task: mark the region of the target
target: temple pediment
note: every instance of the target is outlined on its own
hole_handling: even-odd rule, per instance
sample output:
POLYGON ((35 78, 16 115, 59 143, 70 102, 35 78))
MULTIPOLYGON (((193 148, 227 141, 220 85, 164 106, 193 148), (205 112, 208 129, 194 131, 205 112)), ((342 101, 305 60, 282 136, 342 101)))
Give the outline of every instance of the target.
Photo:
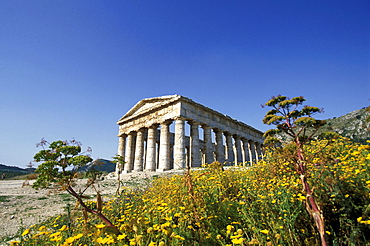
POLYGON ((138 117, 149 114, 152 112, 158 111, 161 108, 166 107, 174 103, 179 100, 182 96, 176 95, 168 95, 170 96, 166 96, 151 98, 144 99, 140 101, 131 108, 124 116, 120 118, 117 124, 119 124, 130 119, 138 117))
POLYGON ((167 121, 172 121, 179 117, 189 121, 197 122, 202 125, 207 125, 213 129, 218 129, 224 132, 228 132, 239 135, 248 139, 252 139, 261 141, 261 137, 263 133, 252 127, 246 124, 198 103, 186 97, 179 95, 169 95, 167 96, 157 97, 144 99, 135 104, 124 116, 119 119, 117 123, 120 127, 120 131, 119 134, 127 134, 132 131, 136 131, 143 127, 147 128, 154 124, 160 124, 167 121))

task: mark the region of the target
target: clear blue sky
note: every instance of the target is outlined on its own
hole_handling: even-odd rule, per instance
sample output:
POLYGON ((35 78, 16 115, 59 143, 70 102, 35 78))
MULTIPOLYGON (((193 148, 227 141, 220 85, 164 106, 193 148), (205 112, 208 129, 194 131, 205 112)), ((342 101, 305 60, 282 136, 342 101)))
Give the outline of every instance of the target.
POLYGON ((310 1, 242 0, 185 1, 173 0, 145 1, 139 0, 102 1, 28 0, 1 0, 0 8, 0 163, 25 167, 38 150, 34 145, 43 137, 50 141, 75 138, 93 149, 93 157, 110 159, 117 153, 118 131, 116 121, 141 99, 166 95, 179 94, 264 131, 268 129, 261 121, 267 110, 259 107, 273 95, 305 96, 309 105, 322 107, 326 110, 319 118, 332 118, 369 105, 370 87, 370 0, 314 0, 310 1))

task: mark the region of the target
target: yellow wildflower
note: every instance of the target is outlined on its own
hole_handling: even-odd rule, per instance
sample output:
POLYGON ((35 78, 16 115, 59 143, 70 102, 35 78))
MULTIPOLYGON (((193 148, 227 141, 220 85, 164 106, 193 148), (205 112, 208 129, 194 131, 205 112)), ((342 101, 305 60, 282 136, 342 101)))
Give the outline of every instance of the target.
POLYGON ((10 246, 15 246, 19 244, 21 242, 19 241, 13 241, 9 242, 10 244, 10 246))
POLYGON ((65 242, 68 243, 73 243, 75 239, 74 237, 70 237, 66 239, 65 242))
POLYGON ((232 239, 232 243, 235 244, 242 244, 244 239, 242 238, 234 238, 236 239, 232 239))
POLYGON ((127 235, 123 233, 123 234, 118 235, 117 238, 119 240, 125 239, 127 236, 127 235))
POLYGON ((64 231, 68 229, 69 228, 65 225, 64 225, 58 230, 60 231, 64 231))
POLYGON ((99 224, 94 226, 97 227, 95 228, 101 229, 107 226, 103 224, 99 224))
POLYGON ((46 226, 41 226, 37 229, 40 231, 42 231, 46 229, 46 226))
POLYGON ((25 236, 25 235, 29 234, 30 230, 31 229, 28 229, 24 230, 22 234, 21 235, 21 236, 25 236))

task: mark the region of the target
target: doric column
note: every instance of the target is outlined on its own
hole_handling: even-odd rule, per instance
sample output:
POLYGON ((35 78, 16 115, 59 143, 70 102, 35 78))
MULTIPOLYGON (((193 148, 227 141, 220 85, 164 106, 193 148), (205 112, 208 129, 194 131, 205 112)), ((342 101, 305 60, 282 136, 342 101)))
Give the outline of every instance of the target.
POLYGON ((204 148, 205 162, 206 164, 210 164, 213 162, 214 162, 213 150, 212 137, 211 133, 211 129, 209 126, 205 125, 202 126, 204 133, 204 148))
POLYGON ((250 162, 252 166, 253 164, 253 162, 256 161, 256 153, 255 142, 251 140, 249 140, 248 143, 249 143, 250 157, 250 162))
POLYGON ((222 131, 218 129, 214 129, 215 134, 216 138, 216 160, 222 164, 224 164, 225 160, 225 152, 223 142, 223 136, 222 131))
POLYGON ((243 165, 250 165, 250 156, 249 147, 248 140, 244 138, 242 138, 243 147, 243 151, 244 155, 243 156, 243 165))
POLYGON ((234 135, 235 146, 236 154, 236 165, 240 165, 243 161, 242 154, 241 144, 241 140, 240 136, 236 135, 234 135))
POLYGON ((145 129, 142 128, 138 130, 136 140, 135 154, 134 167, 134 171, 143 171, 144 150, 144 133, 145 129))
POLYGON ((185 168, 186 159, 185 152, 185 123, 184 119, 179 117, 175 119, 175 128, 174 157, 174 169, 178 169, 185 168))
POLYGON ((233 148, 232 137, 230 133, 226 132, 224 134, 226 138, 226 147, 227 153, 226 151, 227 155, 227 164, 234 164, 235 161, 233 148))
POLYGON ((260 153, 261 159, 264 159, 264 153, 265 155, 264 148, 264 144, 262 143, 260 143, 260 153))
POLYGON ((255 143, 256 147, 256 161, 258 162, 259 159, 262 159, 262 155, 261 144, 258 142, 255 143))
POLYGON ((127 135, 125 134, 123 134, 119 136, 119 141, 117 155, 121 156, 125 156, 125 149, 126 139, 127 135))
POLYGON ((147 144, 146 163, 146 167, 145 169, 149 171, 155 171, 156 169, 156 139, 158 124, 155 124, 148 128, 147 144))
POLYGON ((170 134, 169 125, 170 125, 172 121, 166 121, 162 123, 161 122, 160 138, 159 157, 158 171, 162 171, 169 170, 170 168, 170 134))
POLYGON ((193 121, 189 122, 189 123, 191 127, 190 132, 190 166, 193 167, 200 167, 201 165, 200 145, 199 142, 199 123, 193 121))
POLYGON ((124 171, 126 173, 131 172, 133 169, 134 158, 135 148, 135 136, 136 132, 130 132, 127 137, 126 148, 125 164, 124 171))
MULTIPOLYGON (((124 157, 125 155, 125 151, 126 139, 127 135, 125 134, 123 134, 119 136, 119 140, 118 147, 117 155, 124 157)), ((117 163, 116 166, 116 173, 118 176, 121 172, 122 173, 124 167, 123 164, 119 163, 117 163)))

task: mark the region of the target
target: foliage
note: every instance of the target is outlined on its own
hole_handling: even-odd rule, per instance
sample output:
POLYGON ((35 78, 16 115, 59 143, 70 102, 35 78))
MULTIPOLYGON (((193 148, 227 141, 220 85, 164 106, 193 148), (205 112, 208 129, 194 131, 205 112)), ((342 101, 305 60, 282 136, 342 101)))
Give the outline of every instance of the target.
MULTIPOLYGON (((84 191, 78 193, 73 188, 75 179, 78 174, 78 170, 83 167, 88 163, 92 161, 92 158, 88 155, 81 154, 81 143, 75 140, 67 141, 55 141, 50 143, 43 139, 38 146, 44 148, 34 155, 35 162, 42 162, 37 168, 35 172, 39 174, 36 181, 33 185, 34 189, 43 188, 52 188, 57 191, 64 190, 77 199, 77 204, 81 206, 86 220, 88 219, 87 213, 91 213, 96 215, 103 221, 116 233, 120 233, 118 229, 113 225, 111 221, 102 214, 102 200, 101 196, 94 186, 97 177, 100 173, 94 170, 93 170, 87 174, 90 174, 90 178, 87 183, 84 191), (83 198, 90 198, 83 195, 83 194, 91 185, 97 193, 97 204, 96 208, 91 208, 84 202, 83 198)), ((89 148, 88 151, 92 151, 89 148)))
POLYGON ((301 96, 290 99, 285 96, 278 95, 266 102, 264 106, 272 107, 273 109, 267 112, 263 120, 263 124, 275 125, 277 129, 272 129, 265 132, 264 136, 266 139, 265 143, 285 142, 280 139, 276 138, 276 135, 283 132, 289 136, 297 145, 301 145, 310 140, 311 140, 319 128, 325 124, 325 121, 312 118, 314 114, 322 112, 322 109, 316 108, 318 107, 306 106, 300 107, 306 99, 301 96), (308 131, 312 129, 315 131, 308 131))
POLYGON ((33 185, 34 188, 49 188, 54 185, 58 186, 59 188, 66 189, 72 186, 74 178, 79 168, 84 166, 92 160, 90 156, 81 154, 81 144, 75 140, 69 141, 55 141, 49 144, 46 140, 42 140, 38 145, 44 148, 34 155, 34 160, 41 163, 35 171, 39 175, 36 181, 33 185))
MULTIPOLYGON (((26 229, 20 237, 20 244, 26 245, 171 245, 318 245, 320 241, 318 233, 312 225, 311 220, 305 209, 305 197, 301 190, 300 181, 293 171, 289 150, 272 148, 265 151, 265 159, 252 167, 227 168, 223 172, 221 165, 216 162, 200 170, 188 172, 182 175, 165 176, 156 178, 150 187, 140 192, 125 187, 115 199, 108 199, 103 205, 102 211, 123 233, 119 235, 110 232, 110 228, 95 218, 86 221, 81 211, 72 211, 71 221, 64 215, 54 218, 47 223, 26 229)), ((311 169, 309 181, 321 203, 326 220, 328 240, 333 245, 365 245, 370 243, 370 213, 369 208, 370 176, 370 146, 355 144, 345 139, 324 140, 310 141, 304 148, 311 169)), ((88 202, 89 207, 95 207, 97 202, 88 202)))
POLYGON ((123 169, 125 162, 125 157, 117 154, 117 155, 113 157, 113 161, 111 162, 115 163, 116 167, 115 171, 116 171, 118 185, 117 186, 116 194, 118 194, 121 187, 122 184, 123 186, 123 182, 121 180, 121 172, 123 169))
MULTIPOLYGON (((325 220, 321 209, 315 196, 314 191, 308 181, 312 169, 309 167, 309 163, 305 155, 305 147, 313 138, 317 132, 325 123, 325 121, 316 119, 311 116, 323 110, 316 107, 308 106, 301 107, 305 99, 301 96, 290 99, 285 96, 278 95, 277 97, 273 97, 264 105, 274 108, 267 112, 262 122, 269 125, 276 125, 276 129, 268 130, 264 135, 266 145, 274 146, 280 141, 283 145, 278 147, 278 151, 283 152, 282 157, 286 157, 294 171, 301 181, 302 187, 302 191, 306 198, 306 210, 312 218, 319 232, 322 246, 327 246, 327 236, 325 233, 325 220), (291 138, 287 141, 280 140, 275 135, 283 132, 291 138)), ((326 133, 324 137, 337 137, 340 135, 333 133, 326 133)))

